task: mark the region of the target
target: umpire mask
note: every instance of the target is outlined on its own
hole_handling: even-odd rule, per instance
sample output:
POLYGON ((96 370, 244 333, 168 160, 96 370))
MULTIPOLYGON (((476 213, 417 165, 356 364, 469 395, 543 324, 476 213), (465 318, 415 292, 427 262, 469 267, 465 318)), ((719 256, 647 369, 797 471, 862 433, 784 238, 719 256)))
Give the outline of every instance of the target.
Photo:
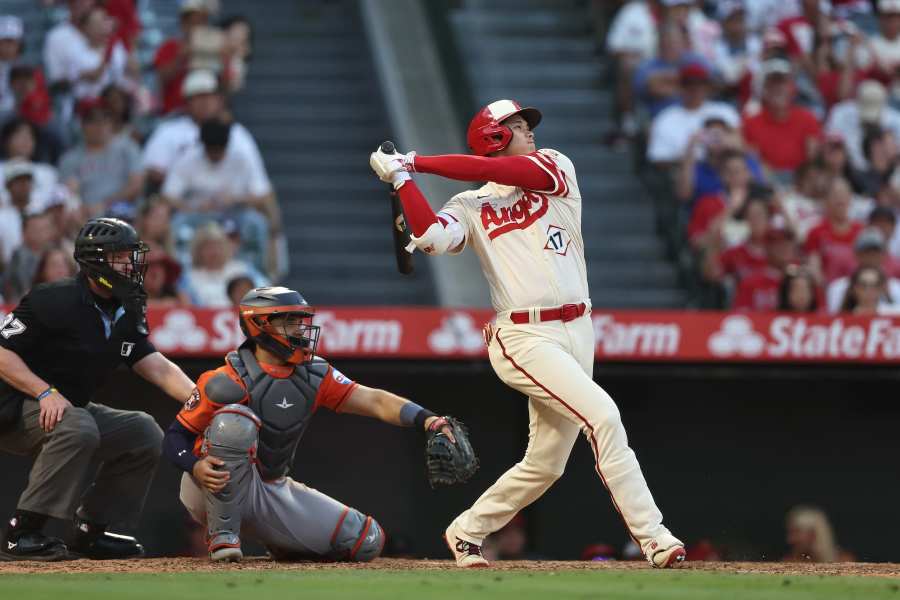
POLYGON ((147 266, 146 258, 149 247, 141 241, 135 229, 125 221, 113 218, 95 218, 88 221, 80 230, 75 241, 74 258, 84 272, 98 284, 120 299, 131 290, 142 288, 147 266))

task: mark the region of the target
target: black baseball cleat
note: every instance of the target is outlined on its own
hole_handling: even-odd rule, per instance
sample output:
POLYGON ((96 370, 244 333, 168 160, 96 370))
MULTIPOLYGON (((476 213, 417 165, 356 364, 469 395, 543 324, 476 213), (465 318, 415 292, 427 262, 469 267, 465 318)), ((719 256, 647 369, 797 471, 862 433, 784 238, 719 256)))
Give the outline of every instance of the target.
POLYGON ((7 537, 0 548, 0 561, 36 561, 51 562, 73 559, 64 542, 58 538, 49 537, 38 531, 27 531, 17 535, 7 537))
POLYGON ((144 556, 144 548, 134 537, 106 532, 104 526, 100 526, 81 519, 75 519, 76 532, 73 542, 69 546, 70 552, 81 557, 97 560, 106 560, 140 558, 144 556))
POLYGON ((81 557, 97 560, 106 560, 140 558, 144 556, 144 548, 134 537, 104 532, 96 536, 91 536, 79 534, 70 546, 70 552, 81 557))

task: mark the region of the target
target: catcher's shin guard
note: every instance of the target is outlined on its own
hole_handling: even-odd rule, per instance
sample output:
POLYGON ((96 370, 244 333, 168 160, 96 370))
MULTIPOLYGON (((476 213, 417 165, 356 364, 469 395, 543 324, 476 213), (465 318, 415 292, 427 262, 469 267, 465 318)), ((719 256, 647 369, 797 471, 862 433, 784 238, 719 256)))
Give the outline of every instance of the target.
POLYGON ((216 412, 204 434, 203 454, 216 457, 225 462, 224 468, 230 473, 230 478, 222 491, 217 493, 204 491, 207 513, 208 535, 210 556, 215 560, 240 560, 240 533, 243 504, 249 492, 252 481, 260 420, 247 406, 233 403, 216 412))
POLYGON ((373 560, 381 554, 385 540, 385 535, 383 530, 377 522, 370 516, 366 516, 354 509, 348 507, 342 515, 336 527, 331 541, 332 549, 332 558, 357 562, 368 562, 373 560))

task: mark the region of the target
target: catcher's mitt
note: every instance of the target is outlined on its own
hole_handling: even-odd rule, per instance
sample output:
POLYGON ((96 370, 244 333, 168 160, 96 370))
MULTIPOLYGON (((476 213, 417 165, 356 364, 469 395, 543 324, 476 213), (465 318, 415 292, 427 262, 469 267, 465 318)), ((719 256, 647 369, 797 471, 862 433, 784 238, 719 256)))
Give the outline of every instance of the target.
POLYGON ((449 416, 436 419, 428 429, 426 447, 426 473, 430 484, 433 489, 442 486, 447 486, 468 481, 477 470, 479 463, 468 438, 467 428, 458 420, 449 416), (444 426, 449 426, 456 441, 452 442, 445 433, 441 431, 444 426))

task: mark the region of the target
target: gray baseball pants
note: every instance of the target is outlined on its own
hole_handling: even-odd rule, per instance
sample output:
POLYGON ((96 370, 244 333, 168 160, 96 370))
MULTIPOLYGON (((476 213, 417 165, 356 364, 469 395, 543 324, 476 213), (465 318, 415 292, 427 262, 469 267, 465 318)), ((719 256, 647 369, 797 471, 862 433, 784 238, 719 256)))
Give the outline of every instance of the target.
POLYGON ((23 404, 22 415, 15 427, 0 434, 0 451, 34 458, 26 489, 20 497, 17 508, 62 519, 72 519, 77 509, 82 518, 101 524, 114 523, 132 527, 136 525, 160 458, 163 432, 151 416, 143 412, 118 410, 99 404, 89 403, 84 407, 68 407, 61 420, 50 433, 43 432, 39 423, 40 406, 36 400, 26 399, 23 404))
MULTIPOLYGON (((247 493, 241 509, 241 536, 255 539, 262 543, 276 559, 370 560, 379 554, 385 538, 379 524, 372 519, 318 491, 288 477, 265 483, 256 468, 251 467, 247 493)), ((207 525, 207 494, 188 473, 183 473, 179 498, 196 522, 207 525)))

